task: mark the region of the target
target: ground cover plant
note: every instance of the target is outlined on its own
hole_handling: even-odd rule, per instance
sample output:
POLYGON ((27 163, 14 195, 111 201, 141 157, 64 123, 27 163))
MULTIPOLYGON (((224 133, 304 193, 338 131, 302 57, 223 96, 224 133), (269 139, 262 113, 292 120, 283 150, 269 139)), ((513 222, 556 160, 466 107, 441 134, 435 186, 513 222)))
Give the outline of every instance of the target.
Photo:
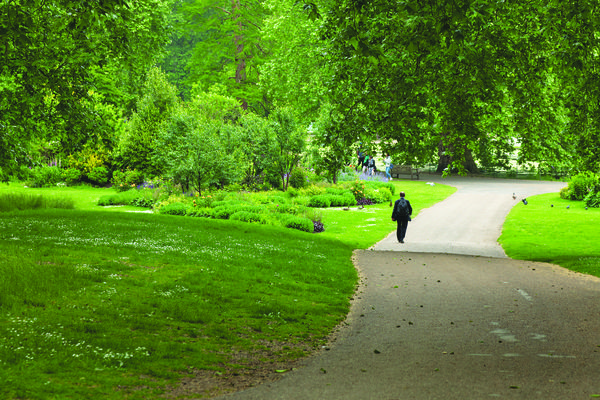
POLYGON ((584 201, 573 201, 561 198, 558 192, 530 197, 527 205, 521 202, 511 210, 505 222, 499 241, 509 257, 517 259, 547 262, 559 265, 572 270, 600 277, 600 229, 600 209, 587 207, 584 201))
MULTIPOLYGON (((346 314, 357 276, 350 260, 353 248, 367 248, 394 230, 389 204, 323 211, 323 221, 330 228, 318 235, 276 227, 212 219, 106 212, 114 209, 90 205, 111 191, 81 187, 82 199, 77 197, 75 188, 18 189, 12 184, 8 189, 47 194, 58 192, 74 198, 81 210, 22 211, 0 214, 0 378, 3 383, 0 393, 5 398, 91 397, 116 398, 153 398, 166 390, 165 385, 201 371, 211 371, 215 374, 243 374, 260 364, 273 371, 278 365, 311 352, 346 314)), ((432 187, 422 182, 393 182, 408 194, 418 210, 444 198, 455 190, 443 185, 432 187)))

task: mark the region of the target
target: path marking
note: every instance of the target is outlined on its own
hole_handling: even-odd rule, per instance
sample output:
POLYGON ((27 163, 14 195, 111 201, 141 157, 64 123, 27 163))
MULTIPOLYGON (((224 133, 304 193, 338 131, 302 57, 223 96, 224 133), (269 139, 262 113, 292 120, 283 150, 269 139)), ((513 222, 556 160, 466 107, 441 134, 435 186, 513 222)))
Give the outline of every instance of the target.
POLYGON ((525 291, 521 289, 517 289, 517 292, 522 295, 525 299, 529 301, 533 301, 533 298, 525 291))

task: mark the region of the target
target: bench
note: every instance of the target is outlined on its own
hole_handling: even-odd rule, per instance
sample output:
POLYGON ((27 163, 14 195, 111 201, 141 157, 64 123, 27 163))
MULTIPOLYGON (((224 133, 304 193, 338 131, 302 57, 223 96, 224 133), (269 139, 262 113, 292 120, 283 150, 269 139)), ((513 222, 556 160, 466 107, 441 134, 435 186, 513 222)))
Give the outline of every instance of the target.
POLYGON ((410 175, 412 181, 414 179, 419 180, 419 171, 418 167, 414 167, 410 165, 394 165, 392 169, 390 171, 390 175, 394 178, 399 178, 400 175, 410 175))

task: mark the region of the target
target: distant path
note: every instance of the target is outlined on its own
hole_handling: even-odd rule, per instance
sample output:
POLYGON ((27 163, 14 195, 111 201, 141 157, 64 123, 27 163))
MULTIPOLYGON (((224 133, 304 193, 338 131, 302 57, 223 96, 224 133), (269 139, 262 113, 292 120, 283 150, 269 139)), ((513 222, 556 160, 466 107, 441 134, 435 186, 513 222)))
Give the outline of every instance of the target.
POLYGON ((406 245, 398 244, 392 235, 369 250, 357 251, 354 262, 361 274, 361 283, 344 327, 338 332, 330 350, 304 360, 300 369, 286 374, 279 380, 223 397, 228 400, 473 400, 496 398, 531 400, 555 400, 588 399, 600 394, 600 279, 571 272, 553 265, 507 259, 496 242, 507 211, 523 197, 539 193, 558 191, 563 184, 549 182, 482 180, 467 178, 454 178, 445 182, 458 186, 457 193, 421 213, 409 226, 406 245), (511 199, 514 191, 519 200, 511 199))
MULTIPOLYGON (((438 174, 424 177, 427 182, 441 183, 457 187, 457 192, 442 202, 422 211, 409 224, 405 244, 399 244, 396 239, 395 231, 382 241, 373 246, 373 250, 384 250, 475 255, 494 257, 506 257, 502 248, 497 242, 503 223, 510 209, 522 199, 537 194, 557 192, 567 184, 558 182, 461 177, 441 178, 438 174), (516 200, 512 198, 514 192, 516 200)), ((411 199, 410 191, 406 192, 407 199, 411 199)))

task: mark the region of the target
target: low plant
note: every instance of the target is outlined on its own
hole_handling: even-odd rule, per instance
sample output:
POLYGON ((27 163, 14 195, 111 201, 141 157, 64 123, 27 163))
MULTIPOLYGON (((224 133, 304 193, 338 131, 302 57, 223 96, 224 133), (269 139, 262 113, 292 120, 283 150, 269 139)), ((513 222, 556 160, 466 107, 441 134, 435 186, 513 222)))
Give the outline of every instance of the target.
POLYGON ((171 203, 164 206, 159 209, 159 213, 162 214, 170 215, 185 216, 188 212, 188 208, 185 204, 177 202, 173 203, 171 203))
POLYGON ((145 189, 141 190, 132 190, 124 192, 120 192, 108 195, 101 196, 98 200, 97 204, 100 206, 119 205, 129 205, 143 207, 152 207, 155 202, 154 191, 150 189, 145 189))
POLYGON ((331 201, 332 197, 333 196, 324 194, 325 195, 319 195, 311 197, 308 206, 311 207, 326 208, 331 206, 331 201))
POLYGON ((244 211, 239 211, 232 214, 229 219, 231 220, 235 220, 245 222, 254 223, 258 223, 262 221, 262 218, 260 214, 254 212, 244 211))
POLYGON ((296 229, 301 231, 310 232, 314 232, 314 226, 313 221, 307 218, 291 215, 285 214, 285 218, 281 218, 282 225, 287 228, 296 229))
POLYGON ((65 209, 74 209, 74 200, 69 197, 61 197, 38 194, 14 193, 2 193, 0 196, 0 212, 19 211, 37 209, 48 209, 52 208, 65 209))

